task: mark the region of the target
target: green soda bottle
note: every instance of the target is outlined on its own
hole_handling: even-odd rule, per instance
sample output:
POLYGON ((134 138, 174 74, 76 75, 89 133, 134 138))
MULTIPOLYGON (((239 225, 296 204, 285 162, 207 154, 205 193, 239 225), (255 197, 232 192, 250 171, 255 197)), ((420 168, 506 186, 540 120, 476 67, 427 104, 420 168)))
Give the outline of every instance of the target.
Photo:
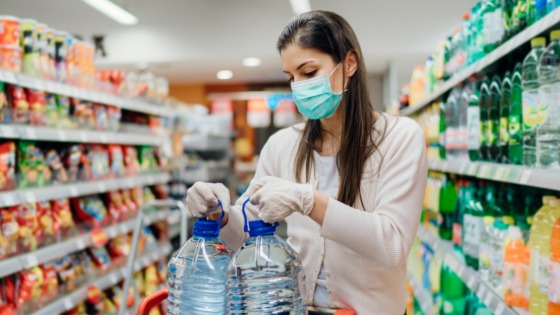
POLYGON ((504 32, 503 39, 502 37, 502 42, 506 41, 513 36, 513 19, 514 9, 516 5, 516 0, 502 0, 502 20, 504 32))
POLYGON ((497 38, 495 29, 496 21, 495 15, 496 9, 496 0, 486 0, 483 4, 481 14, 483 20, 484 44, 484 51, 486 54, 489 53, 495 49, 497 45, 497 38))
POLYGON ((508 151, 509 163, 517 165, 523 165, 522 125, 522 95, 523 91, 522 86, 522 65, 518 62, 515 66, 511 82, 512 83, 511 104, 509 113, 508 126, 509 131, 508 151))
POLYGON ((442 101, 440 104, 439 126, 439 155, 442 160, 446 160, 446 153, 445 155, 446 149, 445 137, 446 125, 446 106, 445 102, 442 101))
POLYGON ((473 185, 473 198, 468 203, 466 207, 466 213, 464 217, 464 228, 463 249, 467 265, 475 269, 478 269, 479 263, 479 252, 481 231, 484 224, 483 220, 484 212, 482 201, 485 195, 486 185, 484 181, 479 181, 478 188, 473 185))
MULTIPOLYGON (((452 271, 451 267, 444 262, 441 268, 440 278, 441 298, 442 301, 439 313, 441 315, 462 315, 465 307, 467 287, 458 275, 452 271)), ((459 260, 463 260, 462 254, 455 250, 454 254, 459 260)))
POLYGON ((512 36, 516 34, 525 29, 526 25, 526 1, 528 0, 517 0, 515 6, 513 10, 512 23, 512 36))
POLYGON ((490 155, 489 150, 489 140, 488 136, 489 132, 489 112, 491 103, 490 94, 490 83, 489 78, 485 76, 483 79, 480 90, 480 100, 479 104, 480 114, 480 156, 482 160, 487 161, 490 155))
POLYGON ((502 94, 501 87, 501 81, 498 75, 494 75, 492 81, 490 85, 490 103, 488 124, 488 128, 489 156, 488 161, 497 161, 499 154, 499 145, 500 123, 500 103, 502 94))
POLYGON ((535 23, 537 19, 536 8, 536 1, 539 1, 537 0, 526 0, 526 23, 527 27, 530 26, 535 23))
POLYGON ((455 211, 455 207, 457 200, 457 192, 454 184, 452 180, 448 175, 444 175, 444 183, 441 189, 440 195, 439 210, 440 219, 439 230, 439 234, 442 239, 448 240, 452 240, 452 235, 453 219, 455 211))
POLYGON ((470 161, 475 161, 479 160, 480 156, 480 149, 481 145, 480 140, 480 105, 480 90, 481 82, 476 82, 472 84, 471 92, 468 100, 467 119, 467 144, 469 157, 470 161))
POLYGON ((502 163, 506 164, 509 163, 509 147, 508 149, 509 141, 509 118, 512 96, 512 87, 511 74, 508 70, 504 77, 502 84, 502 96, 500 102, 499 112, 500 117, 499 124, 499 154, 497 160, 498 163, 502 163))

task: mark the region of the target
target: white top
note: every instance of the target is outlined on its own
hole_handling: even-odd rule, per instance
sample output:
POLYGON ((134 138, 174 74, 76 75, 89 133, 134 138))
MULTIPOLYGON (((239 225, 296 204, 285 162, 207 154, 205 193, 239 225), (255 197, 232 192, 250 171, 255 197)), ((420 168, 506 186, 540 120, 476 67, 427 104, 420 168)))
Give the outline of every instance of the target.
MULTIPOLYGON (((314 151, 314 161, 317 166, 317 170, 318 180, 316 189, 330 197, 335 198, 338 192, 339 184, 339 172, 336 157, 330 156, 325 157, 314 151)), ((316 287, 313 300, 313 305, 315 306, 328 308, 330 306, 328 294, 327 283, 326 268, 323 261, 321 268, 316 284, 316 287)))
MULTIPOLYGON (((379 148, 367 161, 363 172, 360 189, 363 203, 359 202, 349 206, 330 197, 322 227, 306 216, 295 213, 286 218, 287 225, 288 243, 300 256, 306 276, 305 287, 302 291, 302 296, 308 305, 312 305, 315 290, 322 263, 326 265, 327 290, 331 308, 353 309, 359 315, 381 314, 386 315, 403 315, 406 305, 406 259, 418 228, 427 176, 426 147, 424 135, 418 124, 409 118, 383 114, 375 124, 372 136, 379 148), (385 139, 380 141, 380 133, 385 129, 385 139)), ((274 176, 295 182, 294 172, 295 156, 303 124, 281 130, 272 136, 262 150, 254 179, 264 176, 274 176)), ((243 195, 230 210, 229 219, 220 234, 233 251, 239 248, 248 236, 243 231, 243 218, 240 207, 248 195, 243 195)), ((257 219, 258 209, 250 204, 247 209, 248 220, 257 219)), ((310 176, 309 183, 314 184, 317 178, 315 170, 310 176)))

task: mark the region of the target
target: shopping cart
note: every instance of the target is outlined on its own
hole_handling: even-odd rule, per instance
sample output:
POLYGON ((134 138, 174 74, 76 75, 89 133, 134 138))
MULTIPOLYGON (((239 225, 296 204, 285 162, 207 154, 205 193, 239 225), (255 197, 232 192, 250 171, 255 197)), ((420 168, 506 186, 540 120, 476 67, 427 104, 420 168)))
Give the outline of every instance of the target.
MULTIPOLYGON (((180 243, 182 244, 186 242, 187 236, 187 225, 188 216, 186 208, 183 202, 171 199, 164 200, 157 200, 145 203, 140 208, 137 215, 134 228, 131 251, 128 257, 126 272, 124 276, 125 281, 124 284, 123 296, 119 308, 118 315, 125 315, 127 308, 127 303, 126 303, 128 296, 130 284, 131 284, 134 270, 134 264, 138 248, 140 234, 144 225, 144 217, 146 210, 156 208, 156 209, 167 208, 169 209, 175 207, 179 209, 181 215, 180 228, 180 243)), ((135 301, 139 300, 138 294, 136 286, 134 286, 135 301)), ((165 297, 167 297, 167 291, 165 288, 165 297)))

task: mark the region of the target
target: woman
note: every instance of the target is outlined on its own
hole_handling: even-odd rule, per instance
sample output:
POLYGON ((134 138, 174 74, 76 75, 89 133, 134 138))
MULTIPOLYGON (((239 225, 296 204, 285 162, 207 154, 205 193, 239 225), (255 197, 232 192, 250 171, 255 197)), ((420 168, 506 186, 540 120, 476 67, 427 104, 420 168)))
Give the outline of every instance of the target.
MULTIPOLYGON (((375 113, 369 100, 367 85, 367 74, 358 41, 350 25, 340 16, 332 12, 314 11, 294 17, 283 30, 277 44, 284 71, 290 79, 293 97, 299 111, 308 118, 306 123, 282 130, 271 137, 262 150, 255 176, 247 192, 223 219, 221 236, 233 249, 237 249, 247 237, 243 232, 243 220, 239 206, 247 197, 251 197, 250 215, 271 222, 285 220, 287 224, 288 242, 299 254, 306 274, 307 290, 303 295, 308 305, 339 309, 353 309, 360 315, 402 315, 405 309, 406 258, 417 230, 427 175, 424 135, 418 125, 410 119, 375 113)), ((217 217, 218 199, 229 206, 229 192, 223 185, 198 182, 187 191, 187 205, 192 215, 217 217)))

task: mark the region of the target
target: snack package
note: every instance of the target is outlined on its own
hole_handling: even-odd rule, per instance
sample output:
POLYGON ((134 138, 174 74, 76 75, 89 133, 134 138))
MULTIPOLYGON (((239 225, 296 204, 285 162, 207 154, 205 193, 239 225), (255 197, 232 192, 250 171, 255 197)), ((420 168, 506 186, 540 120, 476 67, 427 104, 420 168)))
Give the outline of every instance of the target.
POLYGON ((17 253, 17 246, 19 235, 19 224, 17 220, 17 213, 9 208, 2 208, 0 211, 0 218, 1 230, 3 241, 0 245, 0 258, 11 255, 17 253))
POLYGON ((80 180, 80 165, 83 160, 84 153, 83 152, 83 147, 80 145, 71 145, 67 150, 64 155, 64 160, 68 175, 69 182, 74 182, 80 180))
POLYGON ((42 187, 50 183, 51 177, 51 173, 45 159, 42 151, 38 148, 34 142, 20 141, 19 144, 19 172, 21 176, 18 186, 19 188, 36 187, 42 187))
POLYGON ((21 251, 28 252, 36 249, 38 244, 39 239, 41 234, 41 230, 39 229, 38 214, 36 203, 23 203, 12 207, 12 210, 16 213, 19 226, 19 233, 20 245, 21 251))
POLYGON ((87 102, 79 100, 75 98, 70 98, 71 112, 71 118, 77 125, 79 129, 95 129, 96 122, 95 121, 95 116, 92 103, 87 102))
POLYGON ((126 256, 128 256, 131 250, 131 246, 130 239, 127 235, 120 235, 110 240, 107 247, 110 254, 112 258, 118 258, 126 256))
POLYGON ((140 271, 134 274, 133 278, 136 285, 137 291, 140 296, 145 296, 145 283, 143 275, 144 274, 140 271))
POLYGON ((12 120, 11 114, 11 110, 9 106, 7 97, 6 86, 4 82, 0 82, 0 124, 10 124, 12 120))
POLYGON ((58 296, 58 277, 54 263, 55 262, 47 262, 40 267, 43 273, 43 277, 44 281, 42 294, 49 300, 53 299, 54 297, 58 296))
POLYGON ((139 146, 138 149, 138 155, 140 166, 140 171, 142 172, 146 172, 152 170, 157 169, 157 163, 155 157, 153 148, 149 146, 139 146))
POLYGON ((46 124, 46 103, 45 94, 43 91, 31 89, 26 89, 27 100, 29 105, 29 119, 31 125, 42 126, 46 124))
POLYGON ((121 113, 121 109, 118 107, 111 106, 107 106, 108 124, 108 130, 111 131, 115 132, 119 131, 120 127, 121 113))
POLYGON ((35 300, 42 296, 44 283, 44 277, 43 272, 39 266, 35 266, 26 271, 23 272, 27 273, 28 278, 31 283, 31 299, 35 300))
POLYGON ((149 187, 144 187, 143 190, 143 203, 148 203, 153 201, 156 200, 156 199, 152 191, 149 187))
POLYGON ((80 267, 79 270, 80 271, 79 276, 82 277, 86 277, 92 275, 96 273, 96 268, 91 256, 90 256, 86 250, 82 250, 84 251, 77 252, 75 255, 80 267))
POLYGON ((61 234, 65 235, 69 233, 69 232, 75 225, 70 206, 70 203, 68 199, 56 199, 52 201, 53 225, 55 230, 61 230, 61 234))
POLYGON ((143 196, 143 192, 142 187, 136 187, 132 189, 131 190, 131 194, 132 200, 136 205, 137 209, 139 210, 141 206, 142 206, 144 201, 143 196))
POLYGON ((59 123, 57 97, 53 94, 47 93, 45 96, 45 124, 50 127, 53 128, 58 128, 60 127, 59 123))
POLYGON ((93 104, 93 108, 95 119, 95 128, 96 130, 105 131, 109 130, 109 119, 107 110, 105 106, 101 104, 93 104))
POLYGON ((46 151, 46 161, 50 169, 51 173, 52 183, 57 184, 65 183, 69 181, 69 177, 67 172, 65 168, 61 157, 56 149, 51 148, 46 151))
MULTIPOLYGON (((117 308, 117 310, 120 306, 121 301, 123 300, 123 294, 124 292, 122 287, 118 285, 116 285, 112 287, 113 295, 112 301, 117 308)), ((134 290, 132 286, 131 287, 130 285, 129 290, 127 297, 127 305, 130 309, 134 304, 134 290)))
POLYGON ((18 272, 7 277, 6 285, 7 301, 11 304, 16 308, 20 308, 22 304, 30 299, 31 293, 32 283, 26 273, 22 272, 18 272))
POLYGON ((154 185, 152 190, 154 194, 157 199, 168 199, 169 197, 169 188, 167 185, 163 184, 154 185))
POLYGON ((73 258, 70 254, 66 256, 62 257, 54 260, 53 264, 58 275, 59 285, 65 287, 67 291, 75 290, 77 285, 76 280, 76 273, 72 262, 73 258))
POLYGON ((157 247, 157 240, 154 235, 150 227, 144 227, 144 230, 145 250, 150 251, 155 250, 157 247))
POLYGON ((111 262, 109 254, 104 246, 101 246, 97 247, 90 247, 88 250, 92 259, 92 260, 98 268, 102 271, 106 270, 109 266, 111 262))
POLYGON ((156 266, 153 264, 147 267, 144 272, 145 284, 145 293, 146 295, 150 295, 156 292, 157 290, 158 285, 161 283, 158 274, 156 266))
POLYGON ((28 124, 30 117, 30 107, 25 94, 23 88, 13 85, 8 85, 7 89, 9 97, 8 99, 11 100, 11 104, 12 120, 14 124, 28 124))
POLYGON ((49 201, 42 201, 38 202, 37 201, 38 222, 41 233, 42 238, 40 240, 42 244, 52 243, 57 235, 58 231, 58 227, 54 223, 54 217, 51 204, 49 201))
POLYGON ((137 175, 140 171, 140 166, 136 149, 132 146, 123 146, 124 163, 126 168, 129 175, 137 175))
POLYGON ((122 219, 127 217, 128 213, 128 209, 126 205, 124 205, 120 192, 116 191, 106 193, 107 207, 110 215, 113 220, 118 221, 122 219))
POLYGON ((165 169, 169 167, 169 160, 164 151, 166 151, 161 147, 155 147, 153 150, 156 162, 156 165, 163 169, 165 169))
POLYGON ((116 313, 117 309, 111 300, 107 296, 104 292, 102 292, 97 286, 90 285, 87 289, 87 298, 85 302, 85 310, 86 314, 112 314, 116 313))
POLYGON ((79 221, 89 223, 93 225, 93 227, 98 227, 107 222, 107 210, 103 202, 96 196, 91 196, 89 197, 79 198, 81 199, 76 198, 71 200, 72 207, 79 221))
POLYGON ((125 170, 123 152, 122 146, 113 144, 110 144, 108 147, 109 154, 111 166, 111 171, 114 176, 119 177, 126 175, 125 170))
POLYGON ((60 122, 60 128, 65 129, 76 128, 73 124, 70 119, 70 99, 66 96, 60 95, 56 95, 57 101, 57 115, 58 119, 60 122))
POLYGON ((15 188, 15 184, 16 180, 15 175, 15 143, 12 141, 8 141, 6 142, 0 143, 0 190, 11 190, 15 188))
POLYGON ((88 153, 88 157, 90 158, 91 167, 92 171, 92 179, 100 179, 107 178, 110 174, 110 170, 109 153, 106 146, 99 145, 91 145, 88 153))
POLYGON ((137 204, 132 200, 131 194, 131 190, 127 189, 125 189, 121 191, 121 195, 123 203, 127 208, 128 213, 132 215, 133 215, 137 212, 138 208, 137 204))

